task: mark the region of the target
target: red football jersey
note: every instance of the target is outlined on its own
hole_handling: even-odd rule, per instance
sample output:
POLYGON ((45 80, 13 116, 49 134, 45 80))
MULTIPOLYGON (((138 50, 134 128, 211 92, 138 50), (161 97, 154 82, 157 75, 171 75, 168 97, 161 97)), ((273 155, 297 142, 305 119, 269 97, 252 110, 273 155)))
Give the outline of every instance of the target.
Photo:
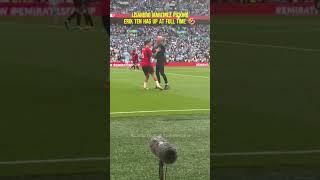
POLYGON ((110 4, 110 0, 101 0, 101 12, 102 10, 101 15, 104 16, 110 16, 110 6, 109 8, 110 4))
POLYGON ((138 61, 138 54, 136 53, 131 53, 131 59, 133 63, 137 63, 138 61))
POLYGON ((142 67, 147 66, 153 65, 151 63, 151 58, 153 54, 151 49, 148 47, 144 47, 146 48, 142 49, 142 58, 141 63, 140 63, 142 67))

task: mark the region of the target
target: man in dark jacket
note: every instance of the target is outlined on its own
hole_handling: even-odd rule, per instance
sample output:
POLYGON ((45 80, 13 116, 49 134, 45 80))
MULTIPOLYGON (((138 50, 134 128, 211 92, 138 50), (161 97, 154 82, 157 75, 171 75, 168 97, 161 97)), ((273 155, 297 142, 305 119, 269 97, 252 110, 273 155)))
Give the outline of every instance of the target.
POLYGON ((154 55, 155 53, 154 58, 157 60, 156 65, 156 75, 159 82, 160 84, 161 80, 160 73, 163 78, 165 82, 165 86, 164 88, 165 90, 169 89, 169 85, 167 77, 165 73, 164 67, 166 63, 166 52, 163 40, 165 39, 161 36, 157 36, 156 41, 156 43, 153 49, 154 55))

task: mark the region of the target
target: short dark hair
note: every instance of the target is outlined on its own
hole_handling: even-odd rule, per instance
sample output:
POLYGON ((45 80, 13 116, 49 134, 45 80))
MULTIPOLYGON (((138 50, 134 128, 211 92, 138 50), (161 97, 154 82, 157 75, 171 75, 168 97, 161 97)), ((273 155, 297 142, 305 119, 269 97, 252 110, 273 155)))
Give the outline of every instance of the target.
POLYGON ((150 43, 152 41, 150 40, 145 40, 144 43, 144 45, 146 45, 150 43))

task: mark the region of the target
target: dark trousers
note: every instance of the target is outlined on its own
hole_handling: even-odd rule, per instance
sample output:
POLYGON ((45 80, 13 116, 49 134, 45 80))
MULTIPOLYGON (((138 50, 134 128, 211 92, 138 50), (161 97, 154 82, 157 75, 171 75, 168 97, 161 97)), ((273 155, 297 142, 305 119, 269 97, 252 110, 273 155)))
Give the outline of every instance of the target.
POLYGON ((93 21, 91 15, 89 13, 89 2, 87 1, 86 0, 83 4, 83 14, 85 18, 85 22, 87 26, 89 26, 93 27, 93 21))
POLYGON ((81 18, 82 6, 82 1, 80 0, 73 0, 73 2, 75 9, 73 13, 66 19, 69 21, 73 20, 72 19, 76 17, 76 21, 78 26, 80 26, 81 22, 81 18))
POLYGON ((168 81, 166 75, 164 71, 164 65, 162 64, 156 64, 156 75, 159 82, 160 84, 161 80, 160 73, 163 78, 166 84, 168 83, 168 81))
POLYGON ((110 17, 108 16, 102 16, 102 18, 103 24, 108 34, 109 36, 110 34, 110 17))

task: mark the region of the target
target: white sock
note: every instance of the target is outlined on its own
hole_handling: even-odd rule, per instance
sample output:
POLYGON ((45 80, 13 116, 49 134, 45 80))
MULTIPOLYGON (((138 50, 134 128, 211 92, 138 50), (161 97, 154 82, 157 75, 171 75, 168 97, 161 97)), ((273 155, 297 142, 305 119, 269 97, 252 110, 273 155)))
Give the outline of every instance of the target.
POLYGON ((147 88, 147 82, 144 82, 144 88, 147 88))
POLYGON ((156 86, 159 87, 160 87, 160 85, 159 81, 156 81, 156 86))

